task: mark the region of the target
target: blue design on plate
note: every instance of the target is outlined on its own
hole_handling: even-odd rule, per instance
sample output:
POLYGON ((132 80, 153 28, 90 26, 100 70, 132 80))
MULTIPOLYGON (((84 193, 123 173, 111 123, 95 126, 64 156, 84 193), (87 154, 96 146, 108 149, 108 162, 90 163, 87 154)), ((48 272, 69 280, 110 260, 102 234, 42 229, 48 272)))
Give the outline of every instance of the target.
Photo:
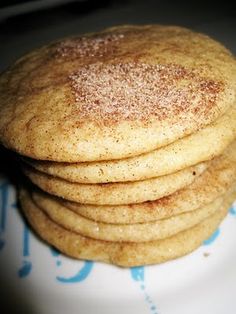
POLYGON ((154 303, 151 298, 146 291, 145 281, 145 271, 144 266, 137 266, 139 267, 134 267, 130 268, 131 274, 132 279, 138 282, 140 282, 140 287, 144 294, 145 300, 148 305, 151 312, 149 313, 154 314, 158 314, 157 311, 157 309, 154 303))
MULTIPOLYGON (((8 201, 9 189, 9 185, 7 182, 3 182, 0 186, 0 192, 1 206, 0 225, 0 236, 2 237, 6 227, 7 209, 8 201)), ((5 240, 0 238, 0 252, 5 246, 5 240)))
POLYGON ((56 266, 58 267, 62 265, 62 263, 59 259, 61 253, 56 248, 52 246, 50 246, 50 250, 53 257, 54 256, 56 259, 56 266))
POLYGON ((18 271, 18 275, 20 278, 27 277, 31 272, 32 268, 32 264, 28 259, 30 255, 30 251, 29 238, 30 235, 28 226, 24 223, 23 232, 23 242, 22 255, 24 258, 24 259, 20 268, 18 271))
POLYGON ((85 261, 83 266, 74 276, 67 278, 58 276, 56 277, 59 282, 66 283, 75 283, 83 281, 87 278, 91 271, 93 267, 94 263, 95 262, 89 261, 85 261))
POLYGON ((7 208, 8 198, 9 190, 8 188, 9 186, 7 182, 5 182, 0 186, 1 196, 1 217, 0 228, 1 232, 5 231, 6 221, 6 216, 7 208))
POLYGON ((23 238, 23 256, 26 257, 30 255, 29 240, 29 230, 27 225, 25 224, 24 223, 23 238))
POLYGON ((234 216, 236 216, 236 210, 233 206, 229 209, 229 213, 234 216))
POLYGON ((50 249, 52 255, 56 257, 57 257, 61 254, 60 253, 56 248, 51 246, 50 249))
POLYGON ((219 235, 220 233, 220 229, 218 228, 209 238, 203 241, 203 245, 209 245, 213 243, 219 235))
POLYGON ((19 270, 18 271, 18 276, 21 278, 26 277, 30 274, 32 267, 32 265, 30 261, 25 260, 24 259, 23 264, 19 270))
MULTIPOLYGON (((74 283, 82 281, 86 279, 90 273, 92 269, 94 263, 90 261, 85 261, 85 263, 84 265, 74 276, 67 278, 61 276, 57 276, 56 278, 59 282, 64 283, 74 283)), ((51 254, 56 258, 56 266, 58 267, 62 265, 62 264, 61 260, 58 259, 61 253, 56 248, 51 246, 50 248, 51 254)))
POLYGON ((136 281, 144 281, 144 267, 142 266, 138 266, 140 267, 133 267, 129 270, 131 270, 131 274, 132 278, 136 281))

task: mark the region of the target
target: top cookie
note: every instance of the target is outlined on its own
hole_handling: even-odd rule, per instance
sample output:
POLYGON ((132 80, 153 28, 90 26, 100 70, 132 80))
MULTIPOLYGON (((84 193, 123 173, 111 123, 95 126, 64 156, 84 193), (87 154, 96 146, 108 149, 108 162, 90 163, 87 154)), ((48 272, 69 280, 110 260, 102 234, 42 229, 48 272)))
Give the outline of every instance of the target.
POLYGON ((20 59, 0 77, 0 140, 7 147, 32 158, 48 160, 71 162, 118 159, 133 156, 156 149, 194 132, 209 124, 224 113, 233 103, 235 98, 236 66, 234 59, 230 52, 220 44, 206 36, 183 28, 171 26, 148 25, 144 26, 120 26, 108 29, 102 32, 62 40, 36 50, 20 59))

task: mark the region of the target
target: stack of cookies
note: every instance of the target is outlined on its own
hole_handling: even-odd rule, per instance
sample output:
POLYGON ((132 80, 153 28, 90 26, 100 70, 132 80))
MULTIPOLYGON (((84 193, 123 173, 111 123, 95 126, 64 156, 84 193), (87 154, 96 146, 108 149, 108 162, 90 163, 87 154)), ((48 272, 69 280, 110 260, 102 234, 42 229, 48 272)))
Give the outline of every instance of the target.
POLYGON ((149 25, 145 26, 125 26, 113 27, 102 32, 62 40, 36 50, 20 59, 0 77, 0 141, 7 147, 17 152, 20 156, 23 171, 31 183, 20 188, 20 200, 23 212, 35 231, 45 240, 66 254, 75 258, 102 261, 122 266, 133 266, 160 263, 187 254, 195 249, 212 234, 225 216, 236 195, 236 63, 230 52, 220 44, 206 36, 183 28, 170 26, 149 25))

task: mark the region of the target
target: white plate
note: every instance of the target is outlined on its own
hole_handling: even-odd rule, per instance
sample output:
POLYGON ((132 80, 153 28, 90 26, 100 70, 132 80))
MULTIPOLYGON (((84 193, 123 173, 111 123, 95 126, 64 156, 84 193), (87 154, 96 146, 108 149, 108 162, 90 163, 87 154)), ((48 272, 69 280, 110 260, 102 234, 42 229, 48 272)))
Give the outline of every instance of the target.
POLYGON ((15 188, 5 179, 1 179, 0 184, 0 232, 1 302, 8 299, 10 306, 19 310, 15 312, 11 309, 11 313, 50 314, 171 314, 236 314, 236 244, 236 206, 231 207, 228 215, 214 235, 193 253, 187 256, 161 265, 122 269, 114 266, 93 262, 76 261, 62 255, 42 242, 29 230, 17 208, 15 188))

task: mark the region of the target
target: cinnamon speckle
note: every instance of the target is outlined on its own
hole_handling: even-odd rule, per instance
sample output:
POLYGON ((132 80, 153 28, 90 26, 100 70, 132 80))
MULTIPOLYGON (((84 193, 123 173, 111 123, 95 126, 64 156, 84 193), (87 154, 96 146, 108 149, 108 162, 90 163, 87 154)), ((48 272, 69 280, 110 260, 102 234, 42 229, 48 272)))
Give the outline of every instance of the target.
POLYGON ((111 64, 105 64, 101 62, 97 62, 84 66, 69 76, 69 78, 76 105, 75 113, 82 119, 97 121, 97 119, 106 123, 124 120, 140 120, 144 121, 153 117, 154 119, 161 120, 189 111, 193 113, 203 114, 211 108, 216 101, 219 91, 222 87, 220 82, 211 81, 201 77, 181 66, 175 64, 155 65, 134 62, 111 64))
POLYGON ((124 34, 115 34, 110 33, 106 34, 102 34, 90 36, 70 38, 64 40, 58 43, 56 50, 56 54, 55 52, 56 57, 66 59, 64 58, 69 58, 94 57, 102 57, 107 54, 110 54, 115 51, 117 47, 116 45, 120 40, 124 38, 124 34))

